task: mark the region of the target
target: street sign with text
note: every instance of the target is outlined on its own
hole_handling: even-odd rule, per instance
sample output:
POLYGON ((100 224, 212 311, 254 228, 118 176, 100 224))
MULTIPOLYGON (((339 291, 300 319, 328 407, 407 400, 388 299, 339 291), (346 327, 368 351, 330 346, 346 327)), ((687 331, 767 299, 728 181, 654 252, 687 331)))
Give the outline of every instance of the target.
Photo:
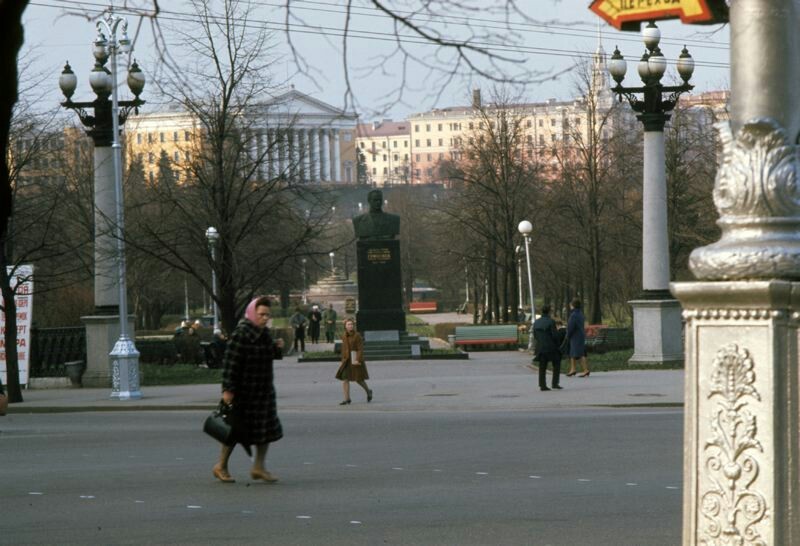
POLYGON ((698 24, 709 24, 727 22, 727 6, 724 0, 593 0, 589 8, 617 29, 625 30, 638 29, 639 22, 668 19, 680 19, 683 23, 698 24))

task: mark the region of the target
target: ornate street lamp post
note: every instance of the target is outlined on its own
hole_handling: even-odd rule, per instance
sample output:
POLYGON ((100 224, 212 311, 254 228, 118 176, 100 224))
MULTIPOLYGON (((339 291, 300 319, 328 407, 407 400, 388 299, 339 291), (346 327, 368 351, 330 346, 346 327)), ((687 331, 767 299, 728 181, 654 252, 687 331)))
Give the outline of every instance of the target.
POLYGON ((335 264, 334 260, 335 254, 332 250, 329 254, 330 261, 331 267, 331 276, 333 276, 335 272, 335 264))
POLYGON ((519 223, 518 228, 524 239, 525 243, 525 249, 527 266, 528 284, 530 300, 531 314, 528 342, 528 350, 532 352, 534 347, 533 325, 535 320, 535 309, 530 254, 529 248, 530 240, 530 234, 532 231, 532 223, 526 220, 524 220, 519 223))
POLYGON ((217 298, 216 260, 215 253, 216 245, 220 237, 218 231, 213 227, 209 227, 206 231, 206 237, 209 244, 211 255, 212 288, 213 316, 213 329, 219 329, 218 309, 217 298))
MULTIPOLYGON (((76 112, 95 145, 95 314, 108 316, 115 311, 119 313, 119 338, 110 353, 112 393, 110 398, 123 400, 141 398, 138 363, 139 354, 128 332, 128 312, 127 305, 121 146, 119 139, 120 129, 131 110, 138 112, 138 107, 145 103, 139 97, 144 88, 145 77, 134 60, 128 71, 127 83, 135 98, 129 101, 118 101, 117 80, 117 55, 131 53, 131 43, 127 35, 127 21, 110 13, 96 23, 97 35, 93 45, 93 53, 96 61, 90 77, 90 84, 96 96, 93 102, 73 102, 71 98, 77 86, 77 79, 68 62, 59 78, 59 85, 66 99, 61 105, 76 112), (105 66, 110 58, 110 70, 105 66), (93 108, 93 116, 86 111, 93 108), (117 38, 118 29, 122 35, 117 38), (112 156, 109 161, 109 147, 112 156)), ((98 358, 90 354, 87 358, 87 371, 90 381, 105 379, 98 358)), ((101 333, 87 321, 87 337, 103 337, 101 333)), ((94 321, 105 332, 108 340, 109 323, 94 321)))
POLYGON ((644 128, 643 227, 643 269, 642 273, 643 289, 642 296, 631 302, 634 312, 634 354, 629 362, 652 364, 678 363, 684 361, 681 340, 681 314, 680 305, 669 292, 670 271, 667 220, 667 205, 664 128, 681 94, 689 91, 694 87, 688 83, 694 70, 694 61, 684 46, 676 66, 683 83, 674 87, 660 84, 668 64, 659 47, 660 30, 651 22, 641 31, 646 50, 636 68, 644 86, 626 87, 621 85, 628 67, 619 50, 615 50, 608 64, 610 73, 617 85, 612 90, 621 99, 627 99, 644 128))

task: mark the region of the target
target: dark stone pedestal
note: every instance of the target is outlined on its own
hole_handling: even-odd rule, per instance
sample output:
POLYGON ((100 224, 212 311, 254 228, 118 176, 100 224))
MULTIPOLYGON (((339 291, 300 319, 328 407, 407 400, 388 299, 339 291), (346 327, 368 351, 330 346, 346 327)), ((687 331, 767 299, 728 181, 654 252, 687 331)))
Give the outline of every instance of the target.
POLYGON ((400 258, 400 246, 398 240, 358 240, 357 244, 358 282, 359 309, 356 318, 358 332, 381 330, 395 330, 401 332, 406 331, 405 316, 402 305, 402 284, 400 258))

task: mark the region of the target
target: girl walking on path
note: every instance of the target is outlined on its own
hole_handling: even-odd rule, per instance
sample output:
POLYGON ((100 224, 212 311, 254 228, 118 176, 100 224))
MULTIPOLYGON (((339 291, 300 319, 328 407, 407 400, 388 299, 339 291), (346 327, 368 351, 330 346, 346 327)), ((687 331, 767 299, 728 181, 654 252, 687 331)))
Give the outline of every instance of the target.
POLYGON ((582 304, 580 299, 576 298, 571 302, 572 311, 569 317, 567 325, 567 342, 569 345, 570 369, 566 376, 571 377, 576 374, 576 360, 580 360, 583 372, 579 377, 588 377, 590 373, 586 355, 585 340, 585 319, 581 308, 582 304))
POLYGON ((237 442, 247 447, 254 444, 256 452, 251 473, 251 479, 274 482, 278 479, 264 468, 264 464, 269 444, 278 440, 283 436, 281 423, 277 415, 275 391, 273 381, 273 359, 282 359, 283 339, 272 340, 267 323, 270 319, 270 300, 262 296, 252 300, 246 309, 245 316, 232 333, 224 355, 224 369, 222 385, 222 399, 225 404, 233 404, 233 426, 235 438, 233 445, 223 445, 219 461, 213 468, 214 477, 225 483, 235 482, 228 472, 228 461, 237 442))
POLYGON ((361 336, 355 329, 353 319, 349 318, 344 321, 345 331, 342 339, 341 354, 341 363, 335 377, 343 382, 344 399, 339 405, 346 405, 351 403, 349 382, 354 381, 365 390, 367 397, 367 402, 371 402, 373 395, 372 391, 368 386, 365 380, 370 378, 369 377, 363 355, 363 340, 361 336))

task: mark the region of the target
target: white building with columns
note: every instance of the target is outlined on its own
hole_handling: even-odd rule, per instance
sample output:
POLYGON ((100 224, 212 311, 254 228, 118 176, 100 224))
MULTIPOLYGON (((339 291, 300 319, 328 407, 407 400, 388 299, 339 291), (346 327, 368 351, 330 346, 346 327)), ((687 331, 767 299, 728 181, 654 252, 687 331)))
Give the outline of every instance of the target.
MULTIPOLYGON (((309 184, 354 184, 356 180, 356 161, 355 138, 358 115, 344 111, 291 88, 290 90, 267 101, 252 105, 247 111, 247 120, 242 124, 245 128, 251 157, 258 160, 258 177, 264 179, 286 178, 309 184)), ((200 123, 187 112, 173 108, 161 112, 145 113, 131 119, 126 127, 129 161, 138 156, 144 166, 146 178, 153 182, 158 173, 158 162, 164 151, 175 166, 174 170, 180 181, 192 157, 193 143, 200 133, 200 123)))

